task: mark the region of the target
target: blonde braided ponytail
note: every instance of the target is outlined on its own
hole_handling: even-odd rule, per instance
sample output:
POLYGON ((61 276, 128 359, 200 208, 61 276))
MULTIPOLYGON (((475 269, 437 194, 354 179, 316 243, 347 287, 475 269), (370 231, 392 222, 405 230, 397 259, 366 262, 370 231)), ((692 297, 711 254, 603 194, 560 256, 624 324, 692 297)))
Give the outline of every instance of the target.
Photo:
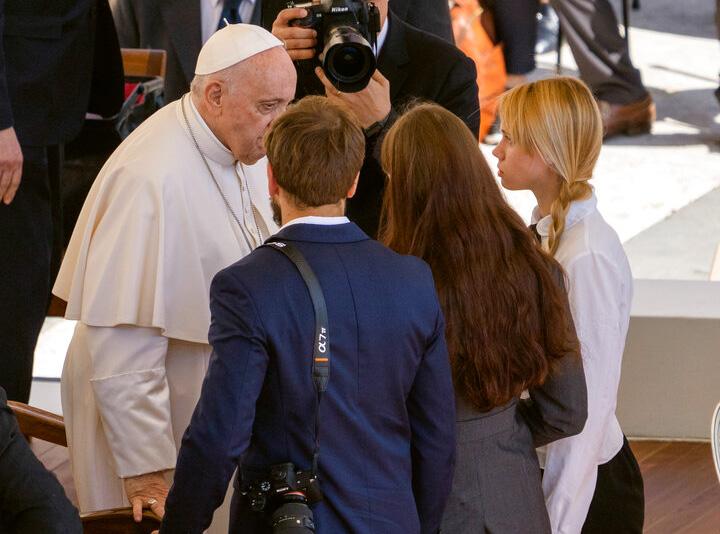
POLYGON ((547 248, 551 255, 555 255, 565 228, 565 221, 571 202, 588 198, 592 193, 591 187, 586 180, 581 180, 570 182, 563 180, 561 184, 560 191, 558 196, 551 205, 551 215, 552 223, 549 229, 548 243, 547 248))

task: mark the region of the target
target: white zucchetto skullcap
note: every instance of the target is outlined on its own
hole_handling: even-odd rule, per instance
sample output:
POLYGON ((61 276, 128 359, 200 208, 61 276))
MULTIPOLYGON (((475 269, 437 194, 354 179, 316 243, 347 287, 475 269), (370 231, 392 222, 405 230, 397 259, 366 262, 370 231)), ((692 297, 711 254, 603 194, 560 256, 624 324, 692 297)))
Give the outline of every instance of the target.
POLYGON ((277 46, 283 46, 282 41, 260 26, 239 23, 228 25, 214 33, 203 46, 199 54, 195 70, 195 75, 207 75, 223 70, 257 54, 277 46))

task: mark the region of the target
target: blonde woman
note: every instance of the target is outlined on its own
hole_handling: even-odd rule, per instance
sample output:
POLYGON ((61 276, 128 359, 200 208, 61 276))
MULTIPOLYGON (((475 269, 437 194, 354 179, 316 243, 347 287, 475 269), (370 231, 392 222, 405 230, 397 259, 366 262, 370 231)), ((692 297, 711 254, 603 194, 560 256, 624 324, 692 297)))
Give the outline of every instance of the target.
POLYGON ((631 270, 618 236, 598 212, 593 188, 589 184, 602 145, 603 127, 598 107, 589 89, 581 81, 571 78, 554 78, 518 86, 504 95, 499 110, 503 139, 493 152, 498 159, 499 176, 507 190, 531 190, 538 201, 531 220, 544 249, 550 252, 566 271, 569 301, 581 348, 588 390, 588 417, 583 433, 548 445, 545 451, 543 487, 553 532, 563 534, 612 533, 642 533, 644 503, 642 478, 636 461, 619 425, 615 413, 622 358, 629 320, 632 286, 631 270))

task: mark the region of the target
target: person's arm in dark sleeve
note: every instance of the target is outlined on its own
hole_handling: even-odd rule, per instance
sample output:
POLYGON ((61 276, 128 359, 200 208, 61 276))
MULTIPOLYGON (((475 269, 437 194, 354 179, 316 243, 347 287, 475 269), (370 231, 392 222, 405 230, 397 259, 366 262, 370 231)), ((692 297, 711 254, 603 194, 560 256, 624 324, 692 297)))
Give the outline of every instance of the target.
POLYGON ((560 439, 578 434, 583 430, 587 416, 587 393, 585 377, 581 358, 577 355, 568 355, 562 358, 543 385, 529 390, 530 398, 521 400, 518 406, 520 412, 532 433, 534 445, 538 447, 560 439))
POLYGON ((214 511, 222 504, 230 479, 239 459, 249 445, 255 414, 255 406, 263 385, 268 364, 268 358, 259 318, 249 294, 238 280, 228 271, 221 271, 212 282, 210 293, 211 323, 209 337, 213 352, 200 397, 189 426, 183 438, 174 477, 174 482, 167 499, 161 533, 201 533, 210 525, 214 511))
MULTIPOLYGON (((588 412, 587 385, 580 351, 567 354, 558 362, 543 385, 528 390, 530 398, 521 400, 518 407, 532 433, 534 444, 538 447, 563 438, 579 434, 584 428, 588 412)), ((573 346, 580 347, 570 309, 561 268, 558 265, 555 273, 558 285, 562 288, 567 320, 567 335, 574 340, 573 346)))
POLYGON ((407 403, 412 435, 411 449, 413 472, 413 489, 423 534, 436 533, 439 529, 447 499, 451 489, 454 470, 456 448, 455 429, 455 407, 454 392, 444 334, 444 321, 438 304, 435 328, 417 372, 407 403))
POLYGON ((5 391, 0 387, 0 532, 18 532, 56 534, 82 534, 82 527, 77 511, 68 500, 62 487, 54 475, 47 471, 31 450, 25 438, 20 432, 13 411, 7 406, 5 391))

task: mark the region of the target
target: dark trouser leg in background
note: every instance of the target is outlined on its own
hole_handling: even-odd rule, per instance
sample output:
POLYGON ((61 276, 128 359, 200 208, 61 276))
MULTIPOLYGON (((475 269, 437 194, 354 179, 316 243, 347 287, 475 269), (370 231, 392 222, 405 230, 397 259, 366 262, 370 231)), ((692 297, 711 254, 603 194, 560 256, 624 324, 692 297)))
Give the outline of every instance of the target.
POLYGON ((50 189, 50 179, 59 180, 59 169, 53 169, 54 178, 50 177, 48 163, 48 147, 21 146, 24 160, 22 179, 16 197, 10 205, 0 204, 0 385, 6 390, 9 399, 24 402, 29 401, 34 348, 45 317, 50 289, 50 266, 53 236, 50 189))
POLYGON ((605 464, 598 466, 598 474, 595 491, 585 523, 581 534, 642 534, 644 519, 644 490, 642 476, 637 462, 626 438, 623 437, 623 446, 616 456, 605 464))
POLYGON ((537 22, 538 0, 497 0, 491 4, 494 16, 494 20, 499 40, 505 44, 503 48, 507 74, 527 74, 535 69, 535 45, 537 38, 537 22))
MULTIPOLYGON (((720 38, 720 0, 716 0, 716 11, 715 18, 718 35, 719 40, 720 38)), ((719 85, 715 92, 715 96, 720 104, 720 85, 719 85)))
POLYGON ((629 104, 643 99, 649 94, 642 83, 639 71, 632 65, 626 40, 620 35, 616 15, 608 0, 549 0, 560 19, 562 30, 571 49, 582 79, 591 89, 598 99, 614 104, 629 104))

